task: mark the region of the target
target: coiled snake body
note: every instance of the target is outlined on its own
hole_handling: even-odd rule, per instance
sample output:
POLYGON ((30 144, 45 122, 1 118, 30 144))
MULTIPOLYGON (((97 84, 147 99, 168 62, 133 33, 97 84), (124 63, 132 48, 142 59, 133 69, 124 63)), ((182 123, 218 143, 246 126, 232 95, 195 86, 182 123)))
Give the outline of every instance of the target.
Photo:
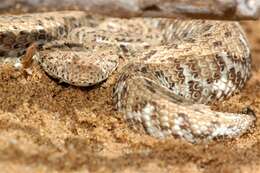
POLYGON ((158 138, 164 138, 171 135, 178 136, 192 142, 203 140, 208 140, 223 136, 231 138, 236 137, 246 132, 255 120, 254 116, 245 114, 227 113, 213 111, 206 105, 230 97, 234 91, 241 89, 250 75, 250 51, 247 40, 239 24, 235 22, 228 22, 196 20, 185 21, 166 19, 154 19, 140 18, 136 19, 94 18, 81 12, 54 12, 50 13, 29 14, 18 16, 0 16, 0 56, 17 56, 23 54, 27 47, 32 43, 44 44, 35 59, 48 74, 70 84, 80 86, 87 86, 96 84, 104 80, 118 67, 120 57, 125 61, 119 67, 118 79, 113 92, 113 100, 117 109, 123 113, 127 121, 140 130, 144 129, 147 133, 158 138))

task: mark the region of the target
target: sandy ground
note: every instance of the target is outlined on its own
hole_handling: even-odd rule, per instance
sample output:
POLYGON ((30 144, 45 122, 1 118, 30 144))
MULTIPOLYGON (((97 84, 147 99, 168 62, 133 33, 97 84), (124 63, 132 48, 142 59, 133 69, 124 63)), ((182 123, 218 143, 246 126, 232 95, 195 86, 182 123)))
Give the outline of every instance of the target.
POLYGON ((25 172, 29 173, 34 172, 120 172, 128 173, 133 172, 223 172, 227 173, 232 172, 251 173, 260 172, 260 72, 260 22, 248 22, 243 24, 246 30, 252 45, 253 55, 253 70, 251 79, 241 93, 234 96, 229 100, 212 106, 218 110, 234 112, 241 112, 243 108, 250 107, 255 113, 258 119, 255 128, 249 133, 235 140, 215 141, 208 144, 193 145, 177 139, 157 140, 145 134, 139 134, 130 129, 119 114, 114 110, 111 99, 112 87, 115 80, 114 76, 110 77, 107 81, 98 86, 90 88, 80 88, 58 83, 47 76, 37 64, 33 65, 33 75, 27 75, 7 65, 0 65, 0 172, 25 172))

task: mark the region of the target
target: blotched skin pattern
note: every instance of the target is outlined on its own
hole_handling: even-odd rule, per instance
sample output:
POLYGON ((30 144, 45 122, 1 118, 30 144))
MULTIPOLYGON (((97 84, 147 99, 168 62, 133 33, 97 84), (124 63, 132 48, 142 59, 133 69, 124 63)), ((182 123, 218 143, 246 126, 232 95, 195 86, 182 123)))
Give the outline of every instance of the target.
POLYGON ((118 111, 122 112, 129 124, 139 131, 145 131, 152 136, 159 138, 164 138, 170 136, 177 136, 193 143, 222 137, 233 138, 244 134, 254 123, 255 119, 253 115, 246 114, 215 112, 205 105, 228 98, 236 91, 242 88, 250 75, 251 60, 248 42, 239 24, 235 22, 225 21, 216 21, 194 20, 184 21, 168 19, 157 19, 139 18, 133 19, 95 18, 82 12, 51 12, 49 13, 29 14, 18 16, 0 16, 0 56, 21 56, 32 42, 41 45, 35 59, 49 75, 76 86, 87 86, 94 85, 108 78, 113 71, 118 68, 117 80, 113 92, 113 101, 118 111))

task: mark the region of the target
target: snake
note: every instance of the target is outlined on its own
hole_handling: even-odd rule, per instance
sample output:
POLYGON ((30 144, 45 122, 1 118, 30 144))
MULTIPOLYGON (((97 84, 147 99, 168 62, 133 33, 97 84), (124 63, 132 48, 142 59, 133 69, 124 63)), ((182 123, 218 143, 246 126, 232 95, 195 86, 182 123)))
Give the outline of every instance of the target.
POLYGON ((48 75, 58 79, 62 82, 81 87, 86 87, 100 84, 115 72, 116 80, 113 89, 112 100, 115 107, 129 125, 139 132, 143 132, 159 139, 163 139, 173 136, 194 143, 225 138, 236 138, 246 133, 255 123, 256 117, 249 113, 239 113, 219 112, 211 109, 210 104, 223 101, 242 89, 250 76, 251 66, 251 57, 250 46, 243 30, 239 23, 234 21, 200 20, 189 20, 154 18, 134 18, 128 19, 94 16, 81 11, 61 11, 57 12, 50 12, 14 15, 0 15, 0 57, 18 57, 24 55, 32 43, 37 43, 37 50, 32 59, 37 62, 48 75))

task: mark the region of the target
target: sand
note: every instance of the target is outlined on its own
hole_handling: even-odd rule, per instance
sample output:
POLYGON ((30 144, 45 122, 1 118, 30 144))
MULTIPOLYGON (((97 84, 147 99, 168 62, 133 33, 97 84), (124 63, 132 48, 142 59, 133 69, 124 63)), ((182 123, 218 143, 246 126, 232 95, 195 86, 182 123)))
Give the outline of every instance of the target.
POLYGON ((252 46, 253 60, 252 76, 244 89, 227 101, 213 105, 213 109, 232 112, 241 112, 244 108, 249 107, 254 111, 258 119, 255 127, 248 133, 239 138, 233 140, 215 141, 205 144, 194 145, 178 139, 157 140, 145 134, 135 132, 127 125, 120 114, 113 108, 111 99, 112 87, 115 81, 115 75, 111 76, 107 81, 97 86, 89 88, 81 88, 59 83, 47 76, 37 64, 32 65, 32 75, 28 75, 7 65, 0 65, 0 172, 12 172, 16 173, 25 172, 29 173, 38 172, 44 173, 57 172, 125 172, 192 172, 196 173, 203 172, 239 172, 243 173, 250 172, 260 172, 260 69, 260 34, 260 22, 243 22, 252 46))

